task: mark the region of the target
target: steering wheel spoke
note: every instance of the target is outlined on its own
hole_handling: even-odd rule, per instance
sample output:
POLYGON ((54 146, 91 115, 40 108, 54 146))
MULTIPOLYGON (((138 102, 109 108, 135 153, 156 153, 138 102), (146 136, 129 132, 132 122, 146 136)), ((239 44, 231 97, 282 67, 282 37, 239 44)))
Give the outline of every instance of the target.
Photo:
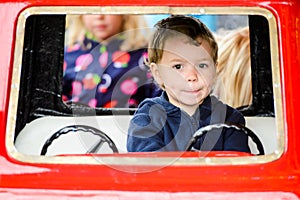
POLYGON ((102 147, 105 142, 105 141, 100 138, 98 142, 93 145, 86 153, 88 154, 89 153, 95 153, 102 147))

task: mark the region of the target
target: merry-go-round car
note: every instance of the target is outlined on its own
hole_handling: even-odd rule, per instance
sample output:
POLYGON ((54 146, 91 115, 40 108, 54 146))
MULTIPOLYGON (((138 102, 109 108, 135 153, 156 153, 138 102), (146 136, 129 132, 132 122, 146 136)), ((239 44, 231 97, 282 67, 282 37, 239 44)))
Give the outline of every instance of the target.
POLYGON ((80 1, 3 0, 0 4, 0 19, 2 23, 2 30, 0 34, 1 90, 0 116, 1 124, 0 179, 0 198, 15 199, 49 199, 53 197, 60 199, 196 199, 300 199, 300 157, 298 153, 300 145, 297 122, 300 117, 300 100, 298 79, 300 72, 300 3, 295 0, 275 0, 267 1, 255 0, 245 1, 237 0, 189 1, 177 0, 170 2, 165 0, 153 1, 98 1, 94 0, 80 1), (238 108, 246 120, 246 126, 242 127, 225 123, 203 128, 196 132, 195 137, 215 128, 232 128, 241 130, 249 136, 250 154, 232 151, 193 151, 171 152, 148 152, 130 153, 126 148, 128 124, 137 108, 115 108, 91 107, 78 103, 66 103, 62 97, 62 87, 66 24, 66 15, 103 14, 142 15, 154 21, 159 17, 174 14, 198 16, 209 24, 220 28, 223 24, 231 25, 245 22, 249 30, 252 88, 252 99, 251 104, 238 108))

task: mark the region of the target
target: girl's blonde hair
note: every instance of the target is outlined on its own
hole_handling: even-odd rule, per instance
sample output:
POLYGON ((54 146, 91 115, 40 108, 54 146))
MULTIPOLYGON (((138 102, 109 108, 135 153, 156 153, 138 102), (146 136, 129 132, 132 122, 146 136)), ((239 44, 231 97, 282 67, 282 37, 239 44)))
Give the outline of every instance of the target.
MULTIPOLYGON (((120 32, 124 34, 125 39, 121 46, 121 50, 126 51, 136 49, 147 46, 148 40, 150 34, 148 30, 146 21, 143 16, 135 15, 123 15, 123 26, 120 32)), ((66 46, 71 46, 77 43, 81 44, 87 31, 82 21, 82 15, 67 15, 66 20, 66 43, 65 41, 66 46)))
POLYGON ((231 32, 227 32, 226 36, 222 37, 219 37, 219 58, 217 68, 217 77, 215 86, 213 94, 217 96, 225 103, 229 105, 234 107, 238 107, 252 104, 252 83, 251 76, 250 53, 250 49, 249 28, 245 27, 231 32))

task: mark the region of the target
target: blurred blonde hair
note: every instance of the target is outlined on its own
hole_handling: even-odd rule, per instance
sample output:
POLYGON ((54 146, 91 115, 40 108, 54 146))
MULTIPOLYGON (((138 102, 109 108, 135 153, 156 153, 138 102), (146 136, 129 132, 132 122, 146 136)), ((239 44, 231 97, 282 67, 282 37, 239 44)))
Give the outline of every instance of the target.
POLYGON ((221 100, 225 103, 233 107, 238 107, 252 104, 252 83, 251 76, 250 53, 250 49, 249 28, 245 27, 240 29, 228 32, 222 37, 219 36, 219 54, 219 58, 217 68, 217 77, 213 93, 215 95, 221 100))
MULTIPOLYGON (((147 46, 150 34, 148 30, 146 21, 143 16, 135 15, 123 15, 123 25, 122 29, 119 33, 124 33, 125 39, 121 46, 121 50, 126 51, 147 46)), ((66 39, 65 46, 71 46, 78 42, 82 43, 84 36, 87 31, 82 21, 82 15, 67 15, 66 20, 66 35, 65 39, 66 39)))

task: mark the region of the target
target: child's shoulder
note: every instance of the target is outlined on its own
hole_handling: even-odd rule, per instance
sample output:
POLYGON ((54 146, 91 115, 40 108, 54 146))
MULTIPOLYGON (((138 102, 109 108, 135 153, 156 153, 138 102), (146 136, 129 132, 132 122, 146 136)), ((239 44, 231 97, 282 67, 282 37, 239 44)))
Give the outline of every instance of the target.
POLYGON ((229 109, 236 109, 232 107, 218 99, 216 96, 212 95, 210 95, 209 98, 212 106, 221 105, 222 105, 228 108, 229 109))
POLYGON ((143 109, 152 107, 154 105, 162 105, 162 102, 161 97, 153 97, 151 98, 147 98, 145 99, 139 104, 138 109, 143 109))
POLYGON ((219 109, 221 108, 226 109, 226 113, 227 117, 233 116, 241 118, 244 118, 241 112, 237 110, 238 109, 232 107, 227 104, 223 103, 223 102, 213 95, 210 95, 211 104, 212 108, 214 107, 219 109))

